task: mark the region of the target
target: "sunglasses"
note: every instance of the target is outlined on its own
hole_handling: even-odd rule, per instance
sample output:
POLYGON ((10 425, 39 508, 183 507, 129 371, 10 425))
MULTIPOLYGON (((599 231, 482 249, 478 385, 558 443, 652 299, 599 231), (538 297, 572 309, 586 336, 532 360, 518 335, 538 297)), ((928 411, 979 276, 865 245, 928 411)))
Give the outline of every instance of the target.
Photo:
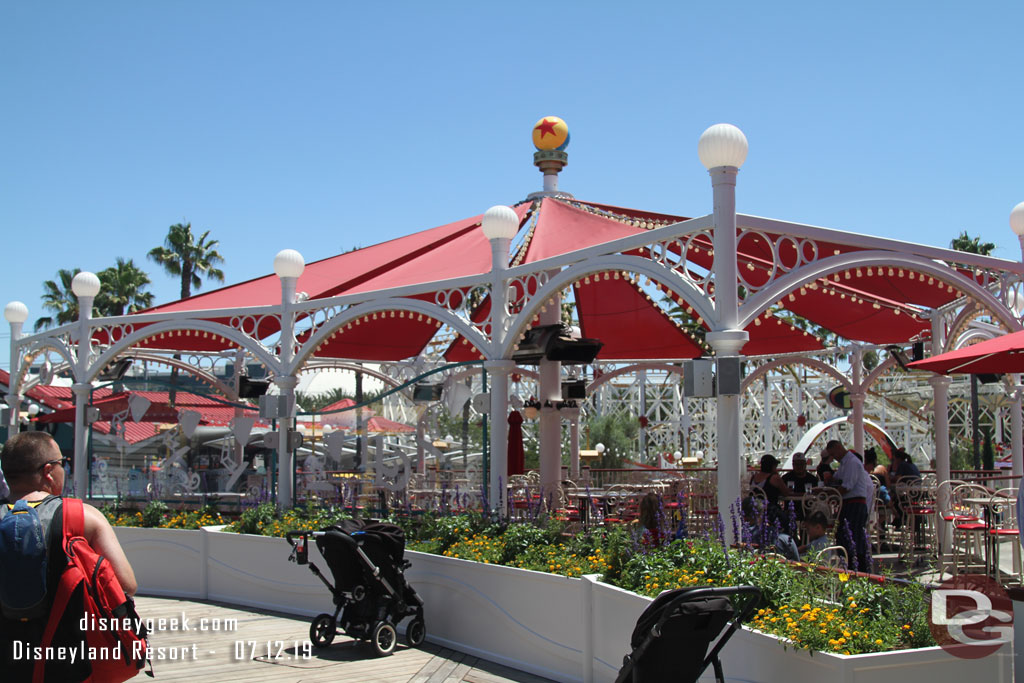
POLYGON ((48 461, 38 468, 40 470, 44 470, 46 466, 51 465, 59 465, 63 468, 66 468, 70 461, 70 457, 63 457, 57 460, 48 461))

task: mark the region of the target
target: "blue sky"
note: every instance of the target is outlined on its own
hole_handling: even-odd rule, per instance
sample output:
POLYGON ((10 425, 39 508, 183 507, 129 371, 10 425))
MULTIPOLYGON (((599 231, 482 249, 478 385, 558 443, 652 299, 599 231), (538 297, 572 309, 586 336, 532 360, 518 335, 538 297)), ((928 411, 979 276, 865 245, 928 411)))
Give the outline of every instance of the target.
POLYGON ((174 223, 186 220, 220 240, 228 283, 268 273, 279 248, 298 248, 308 262, 512 203, 541 188, 541 175, 532 165, 531 127, 543 115, 560 115, 573 133, 561 186, 581 199, 692 216, 711 212, 711 186, 695 152, 698 136, 710 124, 727 121, 743 128, 751 147, 737 187, 739 211, 942 246, 964 229, 998 245, 995 256, 1020 258, 1019 244, 1008 228, 1008 213, 1024 196, 1020 27, 1024 12, 1022 3, 836 3, 408 2, 87 2, 4 3, 0 8, 0 218, 5 244, 0 303, 20 299, 30 307, 30 325, 40 314, 41 283, 61 268, 104 269, 121 255, 150 270, 158 303, 176 299, 178 285, 144 257, 174 223))

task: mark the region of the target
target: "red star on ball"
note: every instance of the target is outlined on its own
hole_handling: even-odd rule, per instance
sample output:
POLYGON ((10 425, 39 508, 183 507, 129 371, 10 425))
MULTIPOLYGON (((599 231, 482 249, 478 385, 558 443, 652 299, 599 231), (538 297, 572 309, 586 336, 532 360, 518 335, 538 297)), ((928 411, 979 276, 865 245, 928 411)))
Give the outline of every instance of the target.
POLYGON ((558 122, 549 121, 545 118, 538 124, 534 130, 539 130, 541 134, 541 140, 546 134, 556 135, 556 134, 554 129, 558 122))

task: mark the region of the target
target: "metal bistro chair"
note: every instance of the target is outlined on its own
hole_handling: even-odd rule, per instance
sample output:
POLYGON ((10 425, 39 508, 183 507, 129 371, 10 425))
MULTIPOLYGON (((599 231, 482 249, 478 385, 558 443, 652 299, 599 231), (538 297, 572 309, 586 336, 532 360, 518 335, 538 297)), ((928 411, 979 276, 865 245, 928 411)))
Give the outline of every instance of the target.
POLYGON ((985 571, 985 560, 983 548, 987 526, 982 505, 966 502, 970 499, 988 498, 994 493, 982 485, 966 483, 955 488, 951 495, 951 505, 956 514, 957 519, 953 521, 953 569, 955 574, 985 571))
POLYGON ((1016 503, 1018 488, 1005 488, 993 494, 990 504, 990 518, 994 521, 987 531, 989 538, 989 542, 986 547, 991 547, 995 557, 990 559, 994 563, 996 581, 1005 584, 1002 578, 1003 573, 1000 558, 1000 545, 1009 541, 1011 547, 1012 557, 1011 572, 1005 573, 1012 583, 1021 584, 1022 575, 1021 546, 1019 542, 1020 534, 1016 503))

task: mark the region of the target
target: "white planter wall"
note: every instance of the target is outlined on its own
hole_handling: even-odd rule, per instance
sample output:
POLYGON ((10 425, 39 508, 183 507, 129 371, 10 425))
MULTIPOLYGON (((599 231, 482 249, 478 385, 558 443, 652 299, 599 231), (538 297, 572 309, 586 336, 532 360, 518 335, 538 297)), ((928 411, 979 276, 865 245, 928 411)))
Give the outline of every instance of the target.
POLYGON ((139 582, 139 592, 151 595, 193 598, 206 598, 204 576, 206 565, 205 554, 203 549, 204 533, 198 530, 158 529, 115 527, 115 533, 131 564, 139 582))
MULTIPOLYGON (((561 682, 614 682, 636 621, 651 599, 600 582, 591 577, 577 579, 409 551, 407 578, 424 600, 428 639, 464 652, 561 682)), ((291 548, 284 539, 223 533, 218 526, 196 531, 117 528, 117 534, 134 568, 142 594, 202 598, 308 616, 334 610, 328 589, 305 567, 286 561, 291 548)), ((736 634, 724 650, 723 667, 727 680, 736 683, 817 683, 828 680, 837 683, 981 683, 1010 682, 1013 656, 1009 645, 995 655, 978 660, 957 659, 936 648, 867 655, 844 656, 785 649, 775 637, 744 629, 736 634)), ((315 545, 310 545, 310 559, 333 580, 315 545)), ((710 667, 701 681, 714 680, 710 667)))

